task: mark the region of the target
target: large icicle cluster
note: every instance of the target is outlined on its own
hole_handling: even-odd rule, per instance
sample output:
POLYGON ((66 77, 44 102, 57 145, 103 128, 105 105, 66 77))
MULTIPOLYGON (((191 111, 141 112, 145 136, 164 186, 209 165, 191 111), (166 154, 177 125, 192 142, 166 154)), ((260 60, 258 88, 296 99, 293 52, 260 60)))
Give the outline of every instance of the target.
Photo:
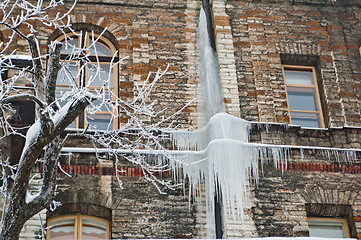
POLYGON ((225 113, 218 113, 212 117, 206 126, 193 132, 181 131, 170 132, 170 134, 175 148, 180 151, 176 154, 182 157, 182 164, 173 165, 174 176, 176 180, 183 178, 183 182, 189 181, 190 193, 194 196, 200 196, 200 191, 205 190, 207 210, 207 221, 209 233, 208 237, 213 237, 214 209, 214 196, 220 193, 224 206, 234 218, 240 218, 243 222, 243 204, 246 200, 248 188, 252 183, 258 184, 260 168, 266 163, 272 163, 277 169, 281 166, 287 166, 287 163, 291 156, 291 149, 299 149, 302 155, 303 149, 310 149, 327 157, 349 162, 356 158, 356 153, 361 149, 337 149, 317 147, 285 145, 273 145, 257 143, 249 143, 249 134, 252 123, 225 113))
POLYGON ((189 181, 191 187, 190 191, 197 195, 203 183, 205 184, 207 207, 210 212, 213 212, 214 206, 214 196, 218 191, 217 187, 222 195, 223 201, 234 217, 241 216, 243 219, 243 203, 246 197, 247 189, 251 181, 258 182, 259 170, 259 160, 262 163, 271 159, 276 167, 281 163, 285 163, 290 149, 277 146, 275 147, 248 143, 249 133, 251 124, 248 122, 225 113, 218 113, 212 117, 206 126, 193 132, 179 131, 171 133, 171 137, 175 146, 180 150, 196 150, 193 152, 188 152, 188 156, 183 156, 183 162, 182 166, 177 166, 183 177, 189 181))

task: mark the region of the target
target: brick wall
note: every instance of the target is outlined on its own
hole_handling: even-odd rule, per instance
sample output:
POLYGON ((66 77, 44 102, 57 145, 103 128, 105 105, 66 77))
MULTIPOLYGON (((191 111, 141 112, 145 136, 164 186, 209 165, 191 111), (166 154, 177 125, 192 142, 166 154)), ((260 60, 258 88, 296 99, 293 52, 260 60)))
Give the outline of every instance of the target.
MULTIPOLYGON (((287 104, 282 73, 282 64, 291 64, 286 61, 282 63, 282 55, 292 55, 298 58, 302 56, 316 56, 318 61, 317 65, 319 74, 320 90, 326 121, 330 127, 334 127, 347 125, 352 126, 360 126, 361 122, 360 115, 360 68, 361 62, 359 50, 361 27, 359 19, 360 14, 359 3, 353 2, 348 2, 347 7, 343 6, 344 1, 332 1, 328 2, 320 1, 281 1, 274 3, 267 1, 228 1, 226 12, 230 18, 235 52, 237 75, 240 96, 239 101, 241 109, 241 116, 249 120, 279 122, 288 122, 287 104)), ((314 65, 310 60, 299 59, 300 64, 314 65)))
MULTIPOLYGON (((300 63, 316 66, 324 113, 329 130, 316 130, 276 125, 252 129, 251 141, 261 143, 346 148, 360 148, 360 129, 346 126, 361 126, 360 99, 361 61, 359 50, 361 35, 361 14, 359 1, 322 0, 212 0, 218 57, 224 98, 227 112, 248 120, 285 123, 289 121, 285 88, 282 73, 282 64, 300 63)), ((151 100, 158 99, 159 109, 166 108, 165 114, 171 114, 196 96, 197 74, 196 31, 200 1, 147 1, 106 1, 102 4, 86 0, 80 1, 71 16, 74 26, 86 26, 95 32, 107 27, 106 35, 118 49, 120 57, 130 56, 120 68, 119 93, 125 99, 134 97, 135 83, 141 84, 149 73, 170 64, 169 71, 157 86, 151 100)), ((112 161, 99 164, 92 154, 74 154, 70 163, 63 157, 61 164, 74 178, 59 174, 59 198, 65 206, 47 215, 48 217, 71 213, 97 215, 112 221, 112 238, 165 238, 206 237, 204 199, 190 205, 180 189, 166 195, 159 195, 156 189, 142 178, 138 168, 125 164, 126 172, 120 176, 124 183, 124 189, 119 188, 112 161)), ((266 165, 258 187, 250 190, 250 195, 246 205, 246 217, 244 226, 228 216, 226 229, 228 237, 283 236, 308 236, 307 215, 320 214, 317 209, 323 209, 323 216, 343 216, 348 219, 352 235, 361 239, 360 161, 349 163, 338 163, 336 159, 328 160, 324 155, 307 150, 302 153, 296 149, 289 165, 283 172, 266 165), (339 210, 330 213, 329 206, 339 210)), ((178 116, 175 122, 183 128, 190 127, 196 128, 198 115, 195 103, 178 116)), ((46 44, 57 35, 50 29, 38 28, 42 51, 47 52, 46 44)), ((39 220, 32 219, 23 231, 23 237, 33 237, 41 230, 33 225, 39 220)), ((25 42, 18 40, 18 54, 26 54, 25 42)), ((74 139, 68 143, 86 146, 87 142, 82 139, 74 139)), ((127 122, 127 118, 120 118, 121 123, 127 122)), ((3 31, 6 40, 9 32, 3 31)))
POLYGON ((49 212, 47 217, 58 216, 69 214, 82 214, 100 217, 111 221, 111 238, 187 238, 197 236, 198 232, 196 226, 196 214, 194 206, 188 201, 181 187, 174 191, 165 190, 167 194, 160 194, 156 188, 141 176, 136 173, 140 172, 138 168, 121 168, 127 172, 119 175, 119 179, 123 182, 122 188, 120 188, 117 177, 104 170, 107 167, 103 167, 103 171, 94 171, 90 174, 78 170, 76 166, 72 165, 72 172, 64 168, 72 177, 68 177, 60 173, 58 180, 58 191, 57 200, 64 205, 54 212, 49 212))
POLYGON ((270 166, 266 166, 264 170, 264 174, 261 178, 258 187, 255 191, 256 203, 252 209, 255 223, 257 227, 258 235, 263 237, 270 236, 308 236, 308 231, 307 216, 338 217, 345 217, 348 221, 352 237, 359 238, 361 230, 359 220, 361 199, 359 182, 360 178, 360 174, 307 172, 303 171, 293 172, 286 171, 282 173, 270 166))

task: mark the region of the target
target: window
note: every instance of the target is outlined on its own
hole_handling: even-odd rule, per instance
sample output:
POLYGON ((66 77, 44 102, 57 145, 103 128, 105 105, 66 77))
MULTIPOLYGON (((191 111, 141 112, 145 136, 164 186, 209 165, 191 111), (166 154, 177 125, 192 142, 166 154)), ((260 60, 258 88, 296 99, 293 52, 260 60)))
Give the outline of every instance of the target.
MULTIPOLYGON (((10 120, 11 124, 14 129, 18 134, 12 134, 10 137, 10 164, 13 165, 18 164, 22 152, 18 148, 22 149, 25 143, 25 138, 21 135, 25 135, 28 129, 35 121, 35 105, 33 101, 23 100, 17 100, 11 102, 12 107, 15 111, 13 112, 10 120)), ((26 69, 31 71, 33 64, 30 56, 22 55, 12 55, 7 59, 0 63, 0 72, 1 81, 10 81, 14 80, 14 84, 13 88, 16 91, 12 92, 33 94, 34 88, 28 85, 32 76, 28 72, 24 71, 26 69)))
POLYGON ((342 218, 308 218, 308 222, 310 237, 341 238, 350 238, 350 234, 349 232, 347 220, 342 218))
MULTIPOLYGON (((16 131, 21 134, 25 135, 28 129, 35 121, 35 106, 34 102, 30 101, 13 101, 11 104, 14 110, 16 110, 15 114, 11 117, 11 125, 16 128, 16 131)), ((10 151, 11 151, 10 158, 10 164, 13 165, 18 164, 21 156, 22 151, 18 150, 23 148, 25 144, 25 139, 22 135, 12 134, 10 138, 11 143, 10 146, 11 146, 10 151)))
POLYGON ((302 127, 323 128, 324 126, 323 118, 317 84, 315 73, 315 69, 313 67, 297 66, 292 66, 284 65, 283 70, 286 88, 288 102, 289 112, 291 120, 291 124, 298 125, 302 127))
POLYGON ((74 216, 68 216, 52 218, 48 222, 47 236, 47 240, 67 240, 84 239, 88 240, 97 239, 110 239, 110 233, 109 222, 100 218, 93 217, 89 216, 79 215, 74 216))
MULTIPOLYGON (((67 67, 69 71, 66 71, 64 68, 59 72, 57 82, 57 98, 62 100, 60 102, 61 107, 73 96, 67 96, 66 94, 70 89, 72 85, 76 85, 80 87, 87 87, 95 92, 100 91, 103 86, 106 85, 105 91, 103 94, 111 101, 117 94, 117 72, 116 67, 110 69, 110 62, 112 61, 115 51, 114 47, 109 40, 102 37, 100 37, 98 41, 94 42, 92 36, 99 37, 91 34, 83 34, 70 36, 72 39, 67 41, 67 46, 63 45, 61 52, 61 59, 66 62, 67 67), (76 59, 73 60, 69 57, 74 50, 87 49, 79 54, 86 57, 94 64, 88 63, 84 63, 76 59), (74 79, 73 83, 67 79, 74 79), (100 72, 97 72, 100 68, 100 72)), ((100 130, 109 130, 118 128, 116 119, 112 119, 112 113, 117 110, 106 104, 100 104, 100 101, 93 101, 94 106, 100 106, 100 108, 94 109, 90 106, 87 110, 88 112, 92 112, 92 114, 83 114, 76 119, 68 128, 83 128, 88 124, 100 130)), ((64 42, 64 37, 57 40, 64 42)))
MULTIPOLYGON (((33 67, 31 56, 21 55, 11 55, 10 58, 2 62, 1 71, 1 80, 5 80, 14 76, 17 76, 20 72, 21 70, 28 69, 32 69, 32 65, 33 67)), ((19 82, 18 80, 15 87, 17 88, 21 88, 21 86, 19 86, 19 82)), ((30 78, 25 71, 24 77, 30 79, 30 78)), ((25 82, 25 84, 23 85, 25 85, 29 82, 25 82)), ((23 80, 24 82, 24 79, 19 80, 23 80)))

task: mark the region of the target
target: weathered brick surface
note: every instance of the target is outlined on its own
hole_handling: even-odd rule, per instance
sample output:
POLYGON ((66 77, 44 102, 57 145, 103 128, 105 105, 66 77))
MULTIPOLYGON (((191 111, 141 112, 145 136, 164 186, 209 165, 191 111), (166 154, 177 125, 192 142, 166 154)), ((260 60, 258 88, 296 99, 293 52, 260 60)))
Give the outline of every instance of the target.
MULTIPOLYGON (((293 145, 334 148, 361 148, 361 100, 361 59, 359 51, 361 31, 361 2, 357 0, 212 0, 216 36, 215 36, 224 100, 227 112, 252 121, 287 123, 289 119, 285 88, 282 73, 282 64, 315 65, 326 126, 330 129, 318 130, 276 125, 252 129, 250 142, 284 145, 293 145)), ((169 63, 171 68, 155 89, 151 100, 157 100, 159 110, 167 107, 166 116, 173 113, 195 97, 198 78, 196 44, 196 30, 201 1, 179 1, 175 0, 145 1, 122 0, 97 2, 86 0, 79 2, 71 16, 75 28, 100 32, 106 27, 105 37, 111 41, 119 52, 120 57, 130 56, 119 69, 119 96, 125 99, 132 99, 136 93, 136 84, 142 84, 149 72, 164 68, 169 63)), ((281 171, 266 165, 258 187, 252 188, 245 206, 245 221, 243 225, 226 215, 226 236, 231 238, 265 236, 308 236, 307 216, 347 217, 352 236, 361 239, 360 157, 354 162, 344 162, 315 151, 293 149, 290 164, 281 171)), ((54 212, 47 213, 47 217, 79 213, 102 217, 112 222, 112 238, 163 238, 206 237, 206 212, 204 198, 190 205, 180 189, 165 195, 159 195, 156 189, 142 178, 138 167, 122 164, 124 171, 119 177, 124 181, 124 189, 120 189, 114 171, 113 162, 106 159, 101 165, 92 154, 73 154, 70 162, 66 156, 61 159, 62 166, 73 178, 60 174, 58 199, 65 205, 54 212)), ((191 127, 196 128, 198 114, 196 104, 192 104, 176 117, 176 121, 182 128, 191 127)), ((46 44, 59 35, 51 29, 40 28, 36 23, 42 51, 47 52, 46 44)), ((31 238, 40 234, 40 228, 35 226, 38 220, 31 219, 23 230, 22 237, 31 238)), ((26 42, 15 37, 17 54, 27 54, 26 42)), ((69 145, 92 146, 85 139, 75 138, 69 141, 69 145)), ((10 33, 5 29, 2 33, 5 40, 10 33)), ((126 123, 128 119, 121 115, 120 123, 126 123)), ((158 119, 143 119, 147 121, 158 119)))
POLYGON ((309 129, 296 126, 289 126, 281 124, 269 125, 263 125, 264 128, 260 128, 255 124, 251 130, 250 138, 251 142, 268 143, 266 144, 287 145, 306 146, 315 147, 338 148, 350 149, 348 148, 361 149, 361 129, 357 128, 351 128, 347 127, 341 128, 319 129, 309 129))
POLYGON ((308 236, 308 231, 307 216, 332 217, 344 217, 348 219, 350 229, 352 237, 357 237, 360 232, 359 220, 357 217, 361 214, 355 209, 360 209, 361 199, 360 192, 361 188, 359 184, 361 177, 359 175, 339 173, 285 172, 279 171, 270 166, 264 167, 264 174, 260 179, 259 186, 255 189, 256 204, 252 209, 255 222, 259 236, 308 236))
POLYGON ((358 87, 361 61, 359 51, 358 52, 361 31, 359 2, 355 1, 287 1, 252 1, 228 1, 226 12, 230 18, 235 52, 237 75, 239 85, 241 116, 249 120, 279 122, 289 122, 287 104, 282 73, 282 64, 294 64, 289 59, 282 61, 282 55, 292 55, 298 64, 313 65, 317 68, 320 92, 327 125, 333 127, 348 125, 361 126, 360 109, 360 91, 358 87), (300 56, 316 57, 317 62, 300 56))
POLYGON ((181 189, 172 192, 165 195, 160 195, 158 191, 151 185, 143 179, 135 178, 124 178, 124 189, 119 189, 117 181, 113 181, 113 191, 114 195, 113 202, 113 217, 112 222, 114 238, 178 238, 193 237, 197 236, 195 229, 196 220, 195 219, 195 210, 190 206, 181 189))
MULTIPOLYGON (((114 1, 102 4, 89 1, 80 1, 76 6, 71 15, 72 25, 77 30, 86 30, 100 33, 106 28, 104 36, 114 44, 121 58, 128 56, 128 60, 124 61, 119 70, 119 95, 129 101, 136 93, 136 84, 141 85, 150 71, 155 72, 159 69, 164 70, 169 63, 169 70, 154 89, 149 101, 157 100, 156 110, 166 109, 163 115, 169 116, 183 107, 195 97, 197 72, 196 67, 196 26, 199 9, 198 4, 174 1, 147 1, 140 3, 136 1, 114 1)), ((60 35, 48 28, 41 27, 39 23, 34 22, 42 50, 47 53, 47 43, 60 35)), ((196 124, 196 106, 193 104, 180 114, 175 120, 185 128, 196 124)), ((17 54, 27 54, 26 41, 15 38, 17 54)), ((3 34, 6 42, 10 32, 4 29, 3 34)), ((119 118, 120 124, 127 122, 127 118, 123 116, 119 118)), ((67 5, 64 11, 71 6, 67 5)), ((9 52, 15 50, 10 48, 9 52)))

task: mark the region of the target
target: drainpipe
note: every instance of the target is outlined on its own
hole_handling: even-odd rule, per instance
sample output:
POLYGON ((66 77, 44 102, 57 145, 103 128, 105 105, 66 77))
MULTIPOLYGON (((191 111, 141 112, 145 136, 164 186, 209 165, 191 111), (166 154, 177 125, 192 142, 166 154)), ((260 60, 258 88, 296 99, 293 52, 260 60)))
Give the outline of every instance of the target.
POLYGON ((214 51, 216 51, 215 36, 214 29, 213 16, 212 7, 209 1, 210 0, 202 0, 202 6, 206 15, 207 23, 208 34, 211 46, 214 51))
MULTIPOLYGON (((219 188, 219 185, 217 181, 216 185, 218 185, 215 191, 214 201, 215 207, 214 205, 215 229, 215 235, 216 239, 221 239, 225 237, 224 224, 223 207, 221 191, 219 188)), ((215 35, 213 17, 212 6, 210 2, 209 1, 211 0, 202 0, 202 6, 206 16, 207 24, 208 37, 210 42, 211 47, 215 54, 216 54, 216 48, 215 35)))

